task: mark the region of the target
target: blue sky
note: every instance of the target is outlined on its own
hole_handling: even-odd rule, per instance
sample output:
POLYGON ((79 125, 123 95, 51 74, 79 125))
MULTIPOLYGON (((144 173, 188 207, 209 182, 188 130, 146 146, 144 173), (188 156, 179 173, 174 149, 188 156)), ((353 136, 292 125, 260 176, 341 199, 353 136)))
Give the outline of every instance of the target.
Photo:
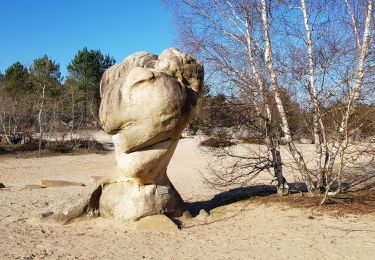
POLYGON ((174 46, 174 31, 171 21, 171 13, 157 0, 28 0, 0 0, 0 21, 1 29, 0 52, 0 71, 4 73, 7 67, 17 61, 29 66, 33 60, 46 54, 52 59, 60 63, 62 74, 66 76, 66 67, 77 51, 85 46, 91 49, 99 49, 105 54, 109 54, 115 58, 117 62, 121 62, 126 56, 136 51, 143 50, 159 54, 163 49, 174 46))

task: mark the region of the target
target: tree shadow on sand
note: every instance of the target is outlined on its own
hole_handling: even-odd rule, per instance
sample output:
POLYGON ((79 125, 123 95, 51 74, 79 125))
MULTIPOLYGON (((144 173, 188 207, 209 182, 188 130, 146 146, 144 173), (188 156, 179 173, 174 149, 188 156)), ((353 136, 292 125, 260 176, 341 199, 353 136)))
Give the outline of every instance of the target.
MULTIPOLYGON (((219 207, 241 201, 256 197, 263 197, 272 195, 277 194, 277 188, 273 185, 256 185, 252 186, 244 187, 232 189, 228 191, 222 192, 217 194, 210 200, 186 203, 185 207, 192 215, 194 217, 198 215, 201 209, 203 209, 208 212, 218 207, 219 207)), ((289 188, 291 193, 302 192, 306 192, 308 187, 303 183, 289 183, 289 188)))

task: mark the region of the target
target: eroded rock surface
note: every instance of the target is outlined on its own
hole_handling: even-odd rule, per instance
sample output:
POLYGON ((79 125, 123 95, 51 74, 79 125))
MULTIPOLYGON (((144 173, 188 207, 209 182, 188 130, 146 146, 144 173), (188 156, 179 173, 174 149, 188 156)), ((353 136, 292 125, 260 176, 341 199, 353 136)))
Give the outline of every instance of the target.
POLYGON ((100 117, 104 130, 112 136, 115 148, 118 170, 114 175, 108 178, 104 184, 99 207, 101 216, 132 220, 136 220, 145 216, 164 213, 179 217, 183 211, 183 201, 167 177, 166 170, 183 130, 191 120, 197 100, 203 86, 203 64, 188 55, 176 49, 167 49, 158 56, 143 52, 136 53, 126 58, 122 64, 114 66, 105 72, 101 84, 102 101, 100 109, 100 117))
MULTIPOLYGON (((99 212, 100 216, 105 217, 128 220, 137 220, 150 215, 166 214, 170 216, 181 216, 183 212, 183 200, 170 181, 166 173, 168 165, 183 131, 192 118, 197 101, 202 89, 204 73, 202 63, 196 60, 191 56, 173 48, 163 51, 159 56, 145 52, 138 52, 128 57, 120 64, 112 66, 103 75, 100 88, 102 100, 99 113, 100 118, 104 131, 111 135, 114 145, 118 167, 115 173, 102 179, 99 184, 100 196, 91 196, 89 200, 85 199, 67 215, 75 217, 81 211, 80 215, 91 214, 99 212), (98 202, 93 200, 99 198, 98 202)), ((60 221, 63 214, 54 213, 60 221)), ((54 219, 53 215, 49 214, 48 219, 54 219)))

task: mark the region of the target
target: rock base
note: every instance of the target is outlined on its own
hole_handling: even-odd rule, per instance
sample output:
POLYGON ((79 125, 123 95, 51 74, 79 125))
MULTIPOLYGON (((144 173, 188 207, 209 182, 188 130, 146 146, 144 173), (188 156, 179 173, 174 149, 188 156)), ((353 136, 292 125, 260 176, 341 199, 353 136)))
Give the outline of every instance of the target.
POLYGON ((183 211, 183 200, 172 184, 162 185, 153 184, 147 185, 140 185, 134 182, 120 182, 105 185, 102 191, 99 204, 100 216, 107 218, 111 218, 134 221, 147 216, 162 214, 166 214, 172 217, 178 217, 182 215, 183 211))

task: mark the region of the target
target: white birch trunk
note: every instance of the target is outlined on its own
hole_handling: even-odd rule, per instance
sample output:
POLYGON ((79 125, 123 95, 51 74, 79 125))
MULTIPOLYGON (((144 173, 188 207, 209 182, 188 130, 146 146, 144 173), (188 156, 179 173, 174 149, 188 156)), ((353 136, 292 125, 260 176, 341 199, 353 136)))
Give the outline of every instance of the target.
MULTIPOLYGON (((0 116, 0 122, 2 126, 3 130, 3 132, 8 143, 11 144, 12 144, 11 140, 9 139, 10 133, 9 131, 9 134, 6 130, 6 127, 4 122, 3 117, 0 116)), ((5 114, 4 117, 5 119, 5 114)))
POLYGON ((317 98, 317 94, 315 86, 315 73, 314 71, 315 67, 313 59, 313 47, 311 33, 308 19, 307 15, 307 11, 306 7, 305 0, 301 0, 301 7, 303 15, 305 27, 306 35, 306 43, 308 52, 309 68, 309 94, 314 106, 313 117, 313 126, 314 138, 316 158, 316 168, 317 172, 321 172, 321 165, 322 151, 319 132, 319 120, 318 111, 319 107, 317 98))
POLYGON ((355 110, 356 104, 360 96, 363 80, 365 72, 365 65, 367 57, 369 47, 371 43, 370 38, 371 21, 372 13, 372 0, 368 0, 366 18, 365 22, 365 26, 359 60, 358 63, 356 79, 353 87, 350 92, 349 102, 348 103, 347 108, 341 122, 339 129, 337 133, 337 139, 332 148, 329 160, 328 167, 328 173, 331 174, 333 170, 334 163, 341 146, 341 145, 345 138, 344 134, 347 130, 348 126, 348 122, 354 110, 355 110))
POLYGON ((262 0, 262 18, 264 30, 265 46, 264 51, 264 55, 268 71, 270 76, 272 88, 277 108, 279 112, 282 122, 282 129, 287 143, 291 143, 292 139, 286 115, 280 94, 276 76, 273 66, 272 55, 272 48, 270 40, 269 32, 269 28, 267 14, 267 7, 266 0, 262 0))
POLYGON ((268 150, 269 148, 273 164, 274 172, 277 182, 277 186, 279 194, 283 195, 288 193, 288 186, 285 179, 283 175, 282 162, 279 143, 276 139, 276 136, 274 126, 272 123, 272 116, 271 112, 266 96, 263 84, 263 80, 261 78, 255 65, 254 59, 252 53, 252 49, 251 45, 252 41, 252 38, 249 25, 249 19, 246 15, 246 20, 245 24, 246 28, 246 34, 247 54, 251 68, 258 85, 260 94, 262 98, 262 102, 265 107, 266 118, 267 140, 268 150))
POLYGON ((261 8, 264 33, 265 46, 264 49, 264 56, 268 71, 271 81, 271 85, 276 104, 282 123, 282 128, 285 139, 289 150, 301 173, 305 180, 310 191, 313 189, 312 185, 312 180, 303 158, 301 154, 297 149, 293 142, 288 122, 283 103, 282 102, 278 84, 277 79, 273 65, 272 56, 272 47, 270 39, 269 31, 269 27, 267 15, 267 5, 266 0, 261 0, 262 8, 261 8))
MULTIPOLYGON (((309 83, 308 91, 312 102, 314 107, 313 112, 313 127, 315 150, 316 175, 319 180, 318 186, 323 188, 325 181, 325 170, 324 172, 325 165, 322 170, 323 149, 325 156, 328 152, 327 145, 327 141, 325 135, 325 128, 323 123, 317 95, 317 91, 315 85, 315 65, 313 57, 313 43, 312 38, 307 12, 306 4, 305 0, 301 0, 301 8, 303 16, 305 28, 306 36, 306 43, 308 55, 309 67, 309 83)), ((326 165, 326 162, 323 164, 326 165)), ((327 156, 324 157, 327 158, 327 156)))
POLYGON ((45 93, 45 89, 46 87, 43 83, 42 89, 41 100, 39 108, 38 116, 39 132, 40 136, 39 137, 39 150, 40 152, 42 148, 43 134, 43 129, 42 116, 44 105, 45 93))
POLYGON ((347 8, 348 12, 350 16, 351 17, 353 30, 355 35, 356 43, 357 50, 359 50, 361 45, 360 42, 360 38, 356 21, 352 10, 348 1, 349 0, 345 0, 345 1, 347 8))
POLYGON ((75 100, 74 93, 72 90, 71 97, 71 103, 72 101, 71 108, 71 115, 72 119, 71 124, 70 137, 71 141, 73 139, 74 125, 75 121, 74 120, 75 104, 75 100))

